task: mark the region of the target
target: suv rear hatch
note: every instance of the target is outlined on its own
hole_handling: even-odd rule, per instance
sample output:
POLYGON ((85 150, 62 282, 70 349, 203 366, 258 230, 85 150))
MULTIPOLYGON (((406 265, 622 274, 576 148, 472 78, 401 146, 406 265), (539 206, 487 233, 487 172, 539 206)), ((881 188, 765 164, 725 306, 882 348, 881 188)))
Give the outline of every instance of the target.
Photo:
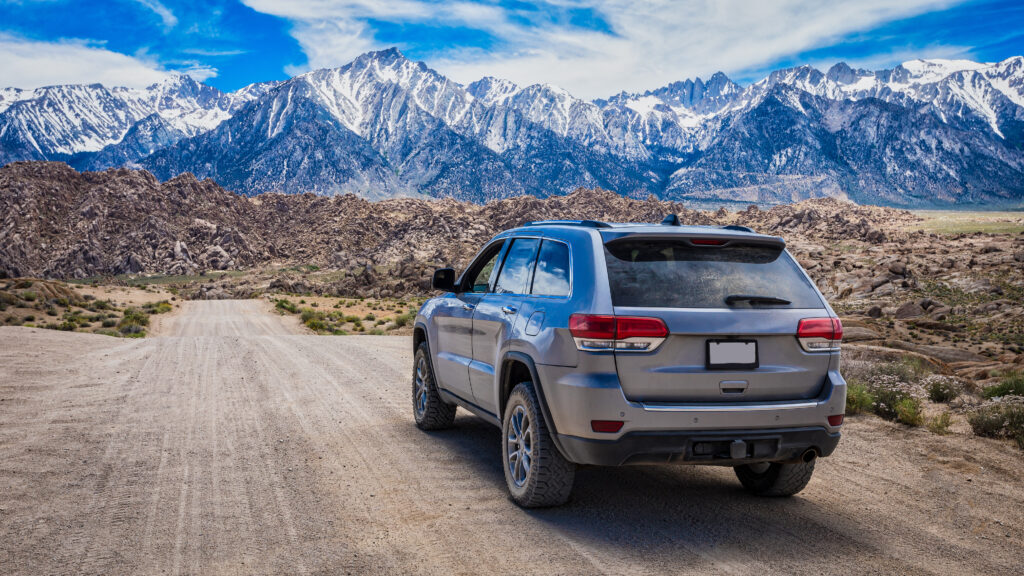
POLYGON ((830 352, 805 352, 796 335, 801 319, 829 317, 825 304, 797 263, 788 254, 781 239, 766 236, 710 235, 675 235, 605 235, 605 255, 615 316, 660 318, 669 330, 666 339, 652 352, 615 350, 618 375, 625 395, 630 401, 667 403, 785 401, 815 398, 824 384, 830 362, 830 352))

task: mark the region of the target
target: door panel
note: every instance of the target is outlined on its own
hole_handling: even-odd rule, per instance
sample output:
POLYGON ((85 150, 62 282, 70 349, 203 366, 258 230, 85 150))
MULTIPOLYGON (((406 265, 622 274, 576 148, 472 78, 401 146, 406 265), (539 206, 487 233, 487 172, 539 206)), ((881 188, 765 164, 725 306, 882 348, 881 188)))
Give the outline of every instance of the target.
POLYGON ((507 248, 496 279, 493 292, 483 296, 473 316, 473 360, 469 366, 470 381, 478 405, 497 414, 499 410, 495 393, 495 376, 500 353, 505 342, 514 337, 514 328, 523 296, 529 291, 540 241, 538 238, 515 238, 507 248))
POLYGON ((467 400, 472 400, 472 390, 469 379, 468 366, 472 359, 472 326, 474 309, 481 295, 469 293, 447 299, 443 306, 439 306, 432 317, 438 331, 434 365, 438 382, 443 388, 467 400))
POLYGON ((522 297, 502 294, 488 294, 483 297, 476 308, 473 319, 473 360, 469 367, 470 380, 476 402, 485 409, 494 413, 498 413, 497 399, 495 395, 495 376, 502 344, 512 336, 522 297))

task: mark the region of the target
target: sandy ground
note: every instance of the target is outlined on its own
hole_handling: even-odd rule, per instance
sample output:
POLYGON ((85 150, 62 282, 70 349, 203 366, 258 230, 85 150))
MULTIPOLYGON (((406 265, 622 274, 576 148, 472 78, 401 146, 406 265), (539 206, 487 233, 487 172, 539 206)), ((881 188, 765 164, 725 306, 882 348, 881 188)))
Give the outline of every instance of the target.
POLYGON ((871 417, 850 419, 836 456, 822 460, 806 491, 793 499, 757 499, 742 492, 730 469, 689 467, 586 468, 579 472, 573 500, 563 508, 524 512, 507 499, 499 459, 499 431, 464 413, 453 430, 428 435, 414 428, 409 407, 410 343, 406 337, 329 337, 294 334, 299 328, 255 301, 187 302, 160 327, 161 336, 136 340, 26 328, 0 327, 0 572, 7 574, 250 574, 254 573, 575 574, 611 573, 790 574, 1012 574, 1024 571, 1024 455, 1006 443, 908 430, 871 417))

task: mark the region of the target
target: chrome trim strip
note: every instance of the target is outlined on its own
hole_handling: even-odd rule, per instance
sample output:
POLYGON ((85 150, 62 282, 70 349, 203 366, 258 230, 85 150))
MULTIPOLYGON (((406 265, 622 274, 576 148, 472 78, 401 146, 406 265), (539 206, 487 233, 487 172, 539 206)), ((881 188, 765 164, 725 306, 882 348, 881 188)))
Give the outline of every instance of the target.
POLYGON ((735 403, 730 405, 716 404, 673 404, 639 403, 645 411, 654 412, 733 412, 796 410, 815 408, 822 404, 816 400, 797 403, 760 404, 735 403))

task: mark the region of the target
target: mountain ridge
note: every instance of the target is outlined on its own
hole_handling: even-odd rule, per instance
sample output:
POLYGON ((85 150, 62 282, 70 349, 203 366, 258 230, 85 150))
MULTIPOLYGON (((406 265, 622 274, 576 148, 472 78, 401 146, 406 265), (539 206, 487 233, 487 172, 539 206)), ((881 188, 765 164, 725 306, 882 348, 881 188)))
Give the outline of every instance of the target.
POLYGON ((464 86, 393 48, 361 55, 342 67, 311 71, 282 82, 257 84, 229 94, 181 77, 140 90, 82 86, 39 88, 30 96, 12 89, 0 90, 0 160, 62 160, 79 169, 96 170, 117 166, 144 167, 165 180, 185 172, 211 178, 239 193, 285 192, 354 193, 375 199, 398 196, 450 197, 478 202, 526 194, 542 197, 566 193, 578 187, 602 187, 637 199, 651 195, 672 200, 775 203, 830 196, 898 206, 1024 205, 1024 57, 1013 57, 997 63, 936 60, 911 60, 886 71, 859 70, 841 62, 824 72, 810 66, 780 69, 744 88, 720 72, 705 79, 684 80, 640 93, 624 93, 588 102, 548 83, 522 86, 490 76, 464 86))

